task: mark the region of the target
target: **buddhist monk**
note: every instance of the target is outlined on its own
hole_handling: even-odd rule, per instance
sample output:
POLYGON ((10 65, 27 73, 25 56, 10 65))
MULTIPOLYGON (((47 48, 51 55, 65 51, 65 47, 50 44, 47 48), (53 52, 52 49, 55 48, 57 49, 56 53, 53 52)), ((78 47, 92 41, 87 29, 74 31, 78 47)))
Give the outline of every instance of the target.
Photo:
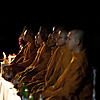
POLYGON ((84 31, 79 29, 73 29, 75 30, 71 30, 68 34, 67 39, 66 43, 67 41, 67 46, 70 51, 71 51, 73 56, 71 61, 70 62, 68 66, 63 73, 58 79, 56 83, 52 86, 50 87, 42 93, 42 94, 44 98, 44 100, 92 100, 92 69, 90 65, 89 67, 88 58, 86 53, 86 49, 83 47, 84 37, 84 31))
POLYGON ((58 34, 57 42, 56 46, 57 44, 59 48, 59 53, 56 55, 59 55, 59 59, 58 59, 55 67, 52 75, 50 75, 51 67, 48 67, 48 71, 45 77, 46 85, 45 83, 47 89, 48 87, 53 85, 57 80, 59 77, 64 71, 68 65, 71 59, 72 55, 71 53, 66 46, 67 33, 69 33, 65 30, 60 30, 58 34))
POLYGON ((50 63, 47 67, 47 71, 45 76, 45 80, 44 84, 41 83, 36 86, 35 86, 31 89, 33 94, 34 94, 35 99, 36 97, 36 95, 41 92, 45 90, 47 88, 48 88, 53 85, 64 71, 68 65, 70 61, 72 56, 71 53, 66 46, 66 42, 67 36, 68 31, 67 31, 63 29, 64 30, 60 30, 58 33, 58 35, 57 39, 56 44, 58 47, 55 51, 53 57, 52 55, 52 59, 50 63))
MULTIPOLYGON (((22 42, 21 45, 22 43, 22 48, 20 48, 20 50, 16 56, 15 58, 10 64, 18 63, 23 61, 25 55, 24 54, 24 49, 28 46, 28 42, 29 41, 25 40, 24 35, 26 33, 25 29, 26 31, 26 26, 24 26, 23 31, 22 30, 20 37, 22 34, 22 37, 20 41, 22 42)), ((19 44, 20 44, 20 43, 19 42, 19 44)))
MULTIPOLYGON (((26 29, 24 33, 24 38, 26 42, 27 40, 27 43, 24 48, 23 53, 23 57, 22 55, 23 59, 22 63, 20 59, 16 61, 16 59, 15 57, 15 62, 11 64, 8 66, 6 67, 10 70, 12 68, 14 75, 19 72, 23 70, 28 66, 31 64, 35 57, 37 52, 37 48, 35 44, 34 37, 35 39, 35 36, 33 32, 35 32, 31 29, 26 29)), ((18 55, 18 56, 22 54, 21 53, 19 54, 18 55)))
MULTIPOLYGON (((50 33, 48 37, 47 44, 51 49, 51 56, 48 62, 47 67, 49 65, 52 60, 52 57, 57 47, 56 43, 56 39, 57 33, 53 31, 53 33, 50 33)), ((38 83, 44 82, 45 80, 45 74, 47 69, 45 70, 43 70, 38 73, 32 77, 31 81, 25 85, 27 86, 30 91, 31 89, 34 85, 35 83, 36 85, 38 80, 38 83)))
MULTIPOLYGON (((53 53, 57 47, 56 45, 56 37, 59 30, 63 28, 62 26, 55 26, 53 27, 52 32, 53 32, 53 34, 50 33, 49 36, 48 36, 49 38, 48 37, 47 44, 51 48, 51 56, 53 55, 53 53)), ((48 64, 51 61, 49 60, 48 64)), ((36 42, 36 45, 37 45, 37 42, 36 42)), ((51 58, 51 59, 53 59, 51 58)), ((26 72, 26 71, 24 73, 26 72)), ((37 36, 36 37, 37 37, 37 36)), ((36 40, 37 41, 37 40, 36 40)), ((39 44, 38 44, 39 45, 39 44)), ((29 68, 28 68, 29 69, 29 68)), ((20 80, 20 79, 19 80, 20 80)))
POLYGON ((48 36, 50 31, 47 29, 49 28, 47 28, 43 26, 44 27, 40 27, 39 31, 37 35, 38 35, 37 40, 37 42, 40 46, 37 52, 37 54, 34 60, 30 66, 26 69, 25 70, 26 74, 25 72, 25 76, 24 74, 22 78, 21 79, 21 80, 18 81, 21 83, 23 81, 26 83, 30 81, 32 77, 33 76, 39 72, 43 70, 45 70, 46 66, 51 55, 51 48, 49 47, 48 46, 46 42, 47 42, 48 36))
MULTIPOLYGON (((55 41, 56 43, 57 48, 56 49, 52 57, 51 56, 52 62, 51 60, 49 65, 48 63, 47 71, 48 69, 49 71, 48 70, 45 77, 46 82, 47 81, 53 72, 54 68, 56 62, 59 57, 58 55, 60 55, 60 51, 58 50, 60 50, 60 46, 63 44, 59 43, 61 44, 57 43, 57 42, 58 32, 63 29, 64 29, 64 26, 56 26, 54 27, 53 28, 53 34, 57 34, 56 36, 53 36, 55 41), (54 63, 54 67, 53 65, 54 63), (55 39, 56 39, 57 40, 55 40, 55 39), (57 58, 57 56, 58 56, 58 57, 57 58), (49 66, 50 66, 50 67, 49 68, 49 66)), ((67 34, 66 31, 65 33, 67 34)))
MULTIPOLYGON (((25 70, 23 71, 22 71, 15 75, 17 76, 14 77, 18 77, 19 75, 19 81, 23 73, 24 74, 25 74, 25 70)), ((37 42, 37 35, 35 35, 35 44, 38 49, 40 46, 37 42)), ((29 67, 29 66, 28 65, 28 67, 29 67)), ((26 69, 27 69, 27 68, 26 67, 26 69)))
MULTIPOLYGON (((28 45, 27 41, 24 39, 24 38, 23 36, 23 40, 25 44, 23 45, 23 49, 22 47, 16 56, 13 61, 12 60, 10 64, 13 64, 18 63, 23 61, 25 55, 24 54, 24 50, 28 45)), ((23 28, 23 32, 20 34, 24 34, 26 28, 26 26, 24 26, 25 28, 23 28)), ((3 69, 4 71, 6 69, 6 65, 3 69)))
MULTIPOLYGON (((20 77, 21 78, 24 73, 25 75, 25 70, 23 71, 21 71, 15 75, 14 79, 19 79, 20 81, 20 77)), ((38 49, 40 45, 37 43, 37 35, 35 35, 35 44, 38 49)), ((27 68, 26 67, 26 69, 27 69, 27 68)), ((12 81, 13 81, 13 80, 12 79, 12 81)))

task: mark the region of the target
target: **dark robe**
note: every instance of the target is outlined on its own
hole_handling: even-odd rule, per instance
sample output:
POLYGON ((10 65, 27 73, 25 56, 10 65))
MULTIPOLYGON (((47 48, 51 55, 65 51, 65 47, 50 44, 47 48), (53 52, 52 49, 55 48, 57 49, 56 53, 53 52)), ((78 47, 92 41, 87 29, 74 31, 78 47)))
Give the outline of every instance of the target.
MULTIPOLYGON (((13 63, 10 66, 8 66, 8 68, 12 68, 15 75, 17 73, 25 69, 27 66, 29 66, 35 58, 37 52, 37 47, 35 46, 35 42, 34 43, 28 43, 24 50, 23 50, 23 54, 22 54, 23 56, 21 57, 21 58, 16 61, 17 58, 15 58, 15 61, 14 61, 15 63, 13 63), (23 61, 22 62, 20 62, 21 60, 20 59, 22 59, 22 57, 23 57, 23 61), (16 61, 16 62, 15 61, 16 61)), ((18 54, 18 56, 21 55, 21 53, 18 54)))
MULTIPOLYGON (((64 71, 67 67, 70 62, 70 61, 72 57, 72 53, 66 48, 68 47, 61 48, 63 47, 58 47, 55 51, 53 55, 52 55, 48 64, 46 74, 44 78, 46 79, 44 81, 43 78, 40 82, 40 80, 37 80, 32 83, 33 87, 31 85, 31 91, 33 94, 37 94, 42 91, 44 91, 44 88, 47 88, 53 85, 64 71)), ((31 84, 27 85, 30 86, 30 85, 31 84)), ((38 76, 34 77, 35 78, 38 76)))
MULTIPOLYGON (((32 71, 27 72, 27 74, 23 76, 21 80, 20 81, 20 82, 24 81, 26 83, 30 81, 32 77, 38 73, 39 72, 46 69, 48 61, 49 61, 51 54, 51 48, 49 47, 48 46, 46 43, 43 43, 42 47, 41 45, 40 48, 38 50, 37 54, 34 61, 33 62, 29 67, 29 70, 31 67, 32 71)), ((27 69, 28 69, 28 68, 27 67, 27 69)))
POLYGON ((92 68, 89 66, 87 57, 84 49, 82 52, 83 53, 73 53, 73 55, 72 59, 70 63, 64 72, 58 79, 56 83, 52 86, 50 87, 41 94, 44 96, 44 100, 58 100, 56 99, 61 100, 92 100, 93 85, 92 81, 92 77, 93 73, 92 72, 92 68))

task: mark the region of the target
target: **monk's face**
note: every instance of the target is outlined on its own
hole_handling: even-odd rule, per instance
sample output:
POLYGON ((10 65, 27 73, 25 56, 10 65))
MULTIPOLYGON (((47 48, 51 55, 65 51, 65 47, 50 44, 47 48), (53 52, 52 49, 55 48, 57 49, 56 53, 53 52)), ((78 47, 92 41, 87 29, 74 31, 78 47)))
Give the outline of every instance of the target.
POLYGON ((37 44, 42 44, 43 42, 42 38, 41 37, 40 32, 38 32, 37 37, 37 44))
POLYGON ((39 44, 37 42, 37 34, 35 37, 35 43, 36 47, 39 47, 39 44))
POLYGON ((64 31, 60 31, 59 30, 57 39, 56 43, 58 46, 62 46, 66 44, 65 35, 63 32, 64 31))
POLYGON ((24 35, 24 41, 26 42, 30 41, 31 38, 32 40, 32 32, 31 34, 30 30, 25 30, 24 35))
POLYGON ((26 31, 25 29, 23 38, 25 42, 27 42, 26 37, 27 29, 26 31))
POLYGON ((75 38, 74 33, 73 31, 70 31, 67 36, 67 39, 66 44, 68 48, 70 51, 74 51, 74 50, 76 46, 75 38))
POLYGON ((55 46, 56 44, 55 38, 53 33, 50 33, 48 37, 47 43, 49 47, 55 46))

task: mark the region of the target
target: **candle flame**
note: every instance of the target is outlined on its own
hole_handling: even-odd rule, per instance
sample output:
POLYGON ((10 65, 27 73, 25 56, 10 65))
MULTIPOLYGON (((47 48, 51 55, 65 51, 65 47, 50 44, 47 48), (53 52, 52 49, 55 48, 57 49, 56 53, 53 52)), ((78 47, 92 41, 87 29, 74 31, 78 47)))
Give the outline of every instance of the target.
POLYGON ((6 55, 4 51, 3 54, 4 58, 6 58, 6 55))

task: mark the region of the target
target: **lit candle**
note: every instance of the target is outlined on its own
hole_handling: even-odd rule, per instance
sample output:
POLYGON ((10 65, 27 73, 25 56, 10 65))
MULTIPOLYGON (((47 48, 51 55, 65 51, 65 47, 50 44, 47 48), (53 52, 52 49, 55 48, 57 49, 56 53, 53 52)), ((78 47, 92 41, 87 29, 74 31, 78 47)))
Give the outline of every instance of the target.
POLYGON ((3 54, 4 58, 6 58, 6 55, 4 51, 3 54))
POLYGON ((9 64, 13 61, 16 56, 14 52, 13 55, 9 54, 8 58, 8 62, 9 64))
POLYGON ((4 51, 3 53, 4 63, 6 63, 6 55, 4 51))
POLYGON ((25 36, 27 32, 27 30, 25 30, 24 35, 25 36))
POLYGON ((2 66, 3 62, 1 62, 1 75, 2 77, 3 70, 2 66))

